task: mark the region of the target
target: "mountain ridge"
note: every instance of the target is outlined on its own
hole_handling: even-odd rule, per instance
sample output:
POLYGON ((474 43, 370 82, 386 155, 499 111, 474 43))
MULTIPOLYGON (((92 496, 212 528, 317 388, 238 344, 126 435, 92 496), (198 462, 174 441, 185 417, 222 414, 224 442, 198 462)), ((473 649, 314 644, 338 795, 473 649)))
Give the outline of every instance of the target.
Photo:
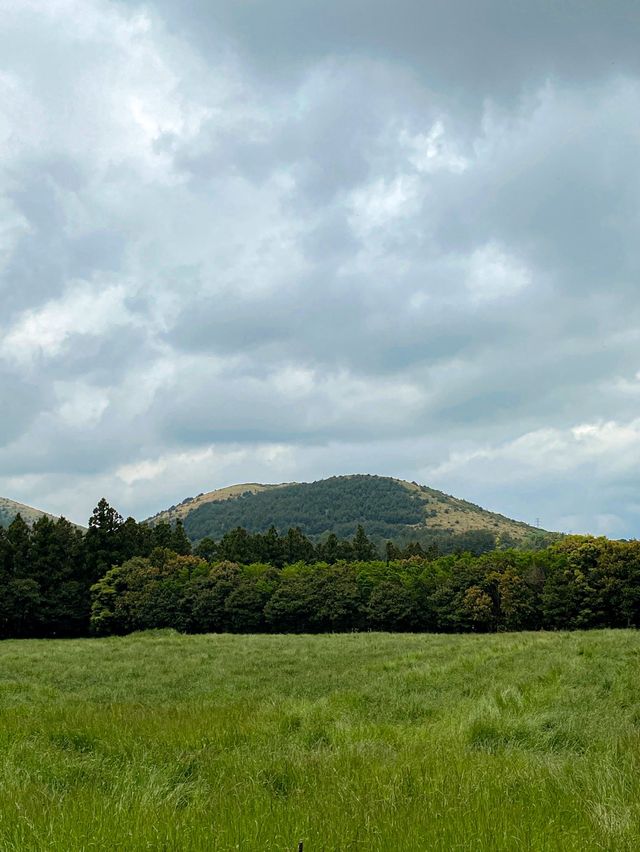
POLYGON ((260 483, 244 483, 201 493, 147 519, 152 524, 181 520, 192 542, 207 537, 217 538, 237 526, 243 526, 250 532, 264 532, 273 524, 280 532, 296 525, 314 540, 321 540, 332 532, 341 537, 350 537, 359 523, 378 541, 387 539, 399 542, 453 539, 462 541, 472 535, 491 534, 498 544, 521 546, 550 537, 559 535, 484 509, 475 504, 415 482, 367 474, 351 474, 316 481, 272 484, 260 483))

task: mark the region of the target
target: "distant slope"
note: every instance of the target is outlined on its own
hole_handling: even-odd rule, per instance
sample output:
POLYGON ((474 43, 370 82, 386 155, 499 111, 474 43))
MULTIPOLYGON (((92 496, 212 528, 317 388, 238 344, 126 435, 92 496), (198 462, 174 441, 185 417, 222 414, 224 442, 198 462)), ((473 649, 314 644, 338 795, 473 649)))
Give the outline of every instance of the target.
POLYGON ((289 482, 281 485, 275 485, 252 483, 234 485, 186 498, 180 503, 158 513, 146 521, 153 524, 164 522, 172 523, 179 519, 183 520, 196 509, 203 505, 213 502, 220 502, 250 494, 254 494, 276 488, 287 486, 289 482))
POLYGON ((8 526, 19 513, 25 522, 30 525, 34 523, 39 518, 45 515, 55 520, 56 516, 21 503, 6 498, 0 497, 0 526, 8 526))
POLYGON ((190 539, 197 541, 207 536, 217 539, 233 528, 241 526, 252 532, 264 531, 273 524, 280 532, 296 526, 313 539, 320 540, 332 532, 341 538, 352 537, 359 523, 375 541, 391 540, 399 544, 414 540, 465 547, 465 541, 495 540, 498 545, 535 545, 555 536, 526 524, 486 510, 428 487, 392 478, 365 475, 335 477, 311 483, 293 483, 277 485, 243 484, 199 495, 149 519, 151 523, 182 519, 190 539))

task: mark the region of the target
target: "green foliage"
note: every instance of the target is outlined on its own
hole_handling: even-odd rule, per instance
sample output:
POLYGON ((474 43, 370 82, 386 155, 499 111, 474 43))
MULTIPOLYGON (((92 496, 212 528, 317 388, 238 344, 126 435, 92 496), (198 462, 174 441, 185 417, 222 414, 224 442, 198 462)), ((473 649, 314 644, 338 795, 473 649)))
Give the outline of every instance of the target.
MULTIPOLYGON (((112 569, 94 587, 92 627, 98 633, 172 627, 189 632, 312 632, 375 629, 387 630, 474 631, 640 626, 640 543, 573 537, 542 552, 503 551, 477 556, 462 554, 429 559, 424 555, 386 562, 375 560, 297 563, 281 568, 260 563, 248 565, 229 561, 209 563, 199 557, 179 556, 167 549, 155 549, 149 558, 136 557, 112 569)), ((359 535, 359 551, 370 553, 365 535, 359 535)), ((254 537, 237 533, 237 537, 247 548, 254 537)))
POLYGON ((373 629, 399 631, 408 630, 416 625, 418 613, 418 605, 414 591, 406 586, 397 578, 384 579, 374 587, 368 599, 367 614, 367 620, 373 629))

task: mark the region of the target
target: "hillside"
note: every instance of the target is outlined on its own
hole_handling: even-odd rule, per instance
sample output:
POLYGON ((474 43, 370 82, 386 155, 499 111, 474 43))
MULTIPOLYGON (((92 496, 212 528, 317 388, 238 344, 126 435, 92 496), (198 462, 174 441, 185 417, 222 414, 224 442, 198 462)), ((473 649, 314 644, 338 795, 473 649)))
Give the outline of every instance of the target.
POLYGON ((213 502, 220 502, 250 494, 254 494, 272 489, 279 488, 291 484, 274 485, 254 483, 246 483, 231 486, 200 494, 195 497, 187 497, 180 503, 158 513, 146 521, 153 524, 163 522, 173 523, 178 519, 183 520, 193 511, 203 505, 213 502))
POLYGON ((533 546, 546 542, 554 535, 428 487, 392 478, 366 475, 351 475, 331 478, 310 483, 288 483, 277 485, 243 484, 201 494, 150 518, 149 523, 181 519, 191 540, 197 541, 207 536, 216 539, 235 527, 241 526, 252 532, 266 531, 272 524, 281 532, 291 527, 298 527, 313 540, 322 540, 331 532, 344 539, 352 536, 361 523, 370 537, 379 542, 389 540, 399 544, 415 541, 463 546, 470 541, 486 540, 488 546, 498 545, 533 546))
MULTIPOLYGON (((19 513, 26 523, 30 526, 41 517, 46 516, 56 521, 59 516, 48 512, 43 511, 7 498, 0 497, 0 527, 7 527, 19 513)), ((71 522, 76 528, 84 531, 87 528, 77 523, 71 522)))
POLYGON ((39 518, 45 515, 55 519, 55 516, 48 513, 18 502, 6 498, 0 497, 0 526, 8 526, 17 514, 20 514, 25 522, 30 525, 34 523, 39 518))

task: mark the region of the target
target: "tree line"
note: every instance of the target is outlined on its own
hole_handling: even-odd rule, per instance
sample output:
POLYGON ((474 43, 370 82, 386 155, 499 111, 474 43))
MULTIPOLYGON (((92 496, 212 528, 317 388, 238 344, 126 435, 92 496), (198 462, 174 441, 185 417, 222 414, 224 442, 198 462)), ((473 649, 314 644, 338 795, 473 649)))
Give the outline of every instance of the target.
POLYGON ((533 551, 511 550, 441 555, 434 544, 426 549, 416 542, 400 549, 390 541, 380 554, 360 526, 350 541, 331 536, 315 545, 298 528, 281 535, 274 528, 254 535, 239 527, 216 540, 204 539, 193 549, 181 523, 149 525, 123 518, 102 499, 92 514, 86 534, 63 519, 41 518, 30 527, 18 516, 7 529, 0 528, 0 637, 107 635, 146 629, 171 627, 184 632, 312 632, 358 630, 472 631, 560 629, 640 626, 640 542, 569 536, 545 549, 533 551))
MULTIPOLYGON (((30 527, 18 514, 6 529, 0 526, 0 637, 76 636, 87 635, 91 628, 91 589, 111 568, 134 558, 149 558, 157 550, 183 556, 191 554, 192 546, 181 521, 150 524, 137 522, 131 516, 125 520, 103 497, 93 510, 86 533, 62 517, 56 520, 44 515, 30 527)), ((251 534, 241 528, 229 531, 217 542, 209 538, 202 539, 195 551, 196 555, 206 562, 227 561, 243 564, 262 562, 280 568, 287 564, 301 561, 334 563, 340 560, 375 559, 378 553, 360 526, 352 540, 341 540, 332 534, 322 544, 315 544, 295 527, 282 536, 273 527, 263 534, 251 534)), ((423 552, 421 546, 415 544, 393 552, 403 555, 423 552)))
POLYGON ((171 627, 184 632, 312 632, 370 630, 459 632, 472 631, 563 629, 640 626, 640 543, 611 541, 603 538, 569 537, 543 551, 498 551, 477 556, 468 553, 430 558, 424 554, 391 560, 320 562, 299 562, 279 568, 262 562, 245 565, 227 561, 209 562, 198 556, 181 556, 160 548, 147 558, 134 558, 112 569, 93 587, 92 628, 98 634, 125 633, 136 630, 171 627))

